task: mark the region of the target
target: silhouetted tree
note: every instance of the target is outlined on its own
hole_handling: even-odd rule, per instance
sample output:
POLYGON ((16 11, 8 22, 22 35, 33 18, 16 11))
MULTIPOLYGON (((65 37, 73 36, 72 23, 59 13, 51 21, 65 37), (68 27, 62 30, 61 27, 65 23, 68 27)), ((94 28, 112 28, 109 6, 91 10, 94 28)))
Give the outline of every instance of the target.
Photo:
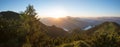
POLYGON ((29 5, 25 11, 25 14, 31 16, 36 16, 36 13, 34 8, 33 5, 29 5))

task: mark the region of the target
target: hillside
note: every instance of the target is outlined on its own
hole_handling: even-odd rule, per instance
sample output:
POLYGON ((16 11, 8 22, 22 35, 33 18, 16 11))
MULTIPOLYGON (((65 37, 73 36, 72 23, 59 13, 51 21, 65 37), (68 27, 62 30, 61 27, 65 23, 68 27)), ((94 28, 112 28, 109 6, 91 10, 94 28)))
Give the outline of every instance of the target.
POLYGON ((93 34, 94 33, 103 31, 104 32, 110 32, 111 31, 116 32, 120 32, 120 25, 118 23, 112 22, 105 22, 92 28, 86 31, 88 34, 93 34))
POLYGON ((0 12, 0 17, 8 19, 20 19, 20 15, 18 13, 11 11, 2 11, 4 12, 0 12))
POLYGON ((85 31, 85 35, 87 32, 87 34, 88 36, 87 37, 85 36, 86 39, 82 39, 68 43, 64 43, 64 44, 57 46, 60 47, 119 47, 120 45, 120 37, 119 39, 120 35, 119 32, 120 34, 120 25, 114 22, 105 22, 99 25, 94 27, 95 28, 90 29, 87 31, 85 31), (88 34, 92 34, 90 35, 88 35, 88 34))
POLYGON ((31 16, 24 14, 20 14, 15 12, 9 11, 3 11, 5 12, 0 12, 0 47, 15 47, 30 46, 39 46, 41 43, 42 47, 44 43, 45 46, 45 43, 47 47, 49 44, 46 44, 49 42, 50 44, 51 42, 51 46, 53 46, 52 44, 55 44, 53 42, 53 40, 58 40, 53 38, 56 38, 63 37, 67 36, 68 32, 61 28, 54 26, 48 26, 39 21, 40 20, 34 17, 35 16, 31 16), (27 46, 28 42, 28 40, 30 44, 28 45, 27 46))
MULTIPOLYGON (((42 22, 38 22, 41 24, 38 24, 42 27, 41 30, 42 30, 50 36, 53 36, 51 37, 55 36, 59 36, 63 35, 63 36, 67 34, 67 30, 66 32, 64 29, 54 26, 48 26, 42 23, 42 22), (58 34, 56 34, 57 32, 58 34), (59 32, 60 33, 58 33, 58 32, 59 32)), ((9 11, 3 11, 5 12, 0 12, 1 18, 4 18, 10 20, 8 19, 13 19, 18 20, 19 18, 19 21, 21 17, 19 16, 21 15, 15 12, 9 11)))

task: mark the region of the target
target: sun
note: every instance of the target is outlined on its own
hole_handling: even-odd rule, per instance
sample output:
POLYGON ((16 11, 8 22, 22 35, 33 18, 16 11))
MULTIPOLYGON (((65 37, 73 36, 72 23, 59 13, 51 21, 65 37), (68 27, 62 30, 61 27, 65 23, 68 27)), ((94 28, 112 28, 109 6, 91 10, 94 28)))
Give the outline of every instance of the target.
POLYGON ((47 17, 58 18, 67 16, 67 11, 64 9, 59 7, 58 9, 58 7, 54 7, 54 8, 47 10, 46 15, 47 13, 47 17))

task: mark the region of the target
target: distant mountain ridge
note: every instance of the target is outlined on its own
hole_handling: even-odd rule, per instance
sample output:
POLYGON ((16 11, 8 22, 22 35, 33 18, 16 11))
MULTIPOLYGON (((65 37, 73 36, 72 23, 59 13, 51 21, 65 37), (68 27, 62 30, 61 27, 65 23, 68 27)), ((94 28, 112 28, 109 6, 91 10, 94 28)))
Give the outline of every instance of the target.
POLYGON ((115 22, 119 24, 120 24, 120 17, 99 17, 93 18, 89 17, 85 18, 74 17, 70 17, 60 18, 60 22, 58 23, 55 21, 54 20, 56 19, 52 18, 48 17, 50 18, 42 18, 41 21, 42 22, 45 24, 50 26, 51 25, 57 25, 55 26, 59 27, 69 30, 73 29, 78 28, 84 29, 89 26, 93 26, 98 25, 107 21, 111 22, 115 22))

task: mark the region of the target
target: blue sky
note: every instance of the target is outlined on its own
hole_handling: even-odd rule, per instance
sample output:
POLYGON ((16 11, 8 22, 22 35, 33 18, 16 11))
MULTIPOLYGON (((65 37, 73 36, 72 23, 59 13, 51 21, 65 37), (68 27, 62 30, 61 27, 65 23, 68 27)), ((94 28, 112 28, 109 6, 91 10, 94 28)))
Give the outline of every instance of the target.
POLYGON ((13 11, 18 12, 24 11, 28 5, 29 4, 33 5, 36 10, 36 11, 39 15, 44 17, 45 16, 48 14, 46 13, 47 11, 50 12, 52 11, 49 9, 54 9, 58 8, 63 10, 67 13, 66 16, 70 16, 81 17, 99 17, 103 16, 107 17, 106 16, 110 17, 111 16, 116 17, 120 17, 120 1, 118 0, 0 0, 0 11, 5 11, 9 10, 13 11))

